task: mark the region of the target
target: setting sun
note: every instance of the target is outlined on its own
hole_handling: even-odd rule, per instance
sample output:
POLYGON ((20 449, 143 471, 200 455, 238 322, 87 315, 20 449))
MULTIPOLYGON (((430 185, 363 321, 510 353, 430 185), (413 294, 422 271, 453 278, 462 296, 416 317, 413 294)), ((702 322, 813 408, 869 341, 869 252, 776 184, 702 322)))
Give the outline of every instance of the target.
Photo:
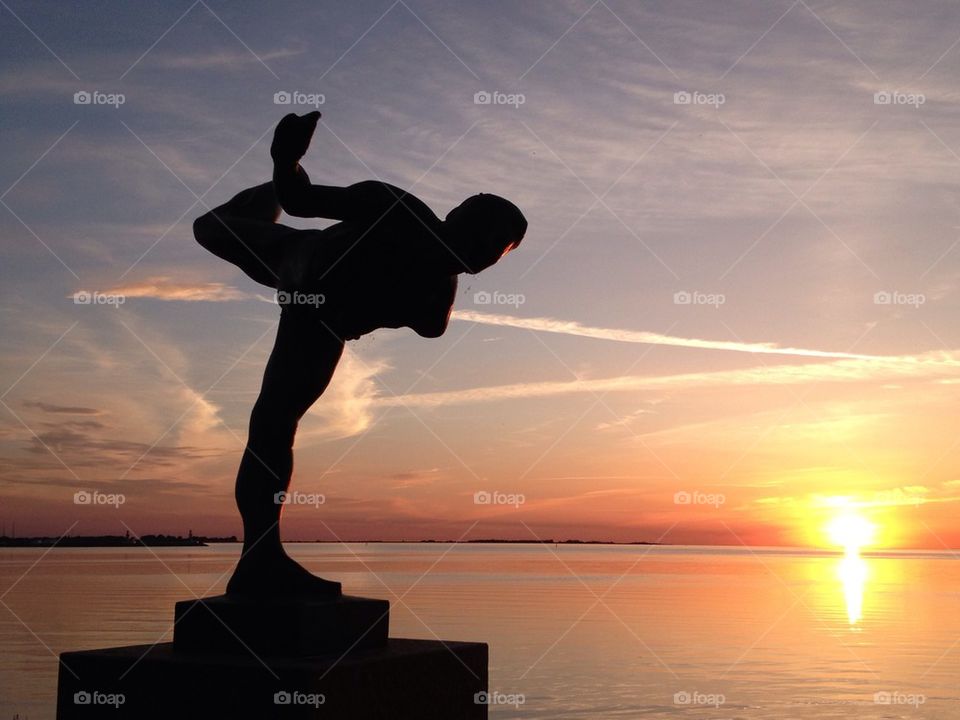
POLYGON ((857 554, 859 549, 872 543, 876 530, 876 526, 865 518, 853 512, 846 512, 832 519, 828 526, 827 531, 832 543, 843 547, 848 554, 857 554))

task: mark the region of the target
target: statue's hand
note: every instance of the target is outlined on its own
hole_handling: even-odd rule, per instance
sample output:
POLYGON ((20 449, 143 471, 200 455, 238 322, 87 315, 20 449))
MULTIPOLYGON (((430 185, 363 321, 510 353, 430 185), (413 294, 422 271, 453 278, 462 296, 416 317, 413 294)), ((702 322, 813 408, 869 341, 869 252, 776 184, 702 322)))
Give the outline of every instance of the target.
POLYGON ((321 116, 321 112, 315 111, 301 116, 291 113, 283 117, 276 128, 270 152, 275 163, 297 163, 305 154, 308 148, 317 124, 321 116))

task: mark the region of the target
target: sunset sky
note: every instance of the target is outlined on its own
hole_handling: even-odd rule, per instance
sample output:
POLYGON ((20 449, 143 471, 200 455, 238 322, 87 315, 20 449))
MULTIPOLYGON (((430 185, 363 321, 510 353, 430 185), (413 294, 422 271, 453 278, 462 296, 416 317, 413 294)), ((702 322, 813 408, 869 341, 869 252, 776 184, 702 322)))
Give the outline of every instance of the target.
POLYGON ((441 215, 476 191, 506 195, 525 211, 530 228, 520 248, 480 276, 462 276, 453 321, 444 337, 427 341, 408 330, 382 330, 349 345, 331 388, 300 425, 293 490, 324 494, 325 503, 287 508, 284 533, 289 539, 569 538, 686 543, 824 545, 828 520, 849 510, 875 523, 877 547, 959 547, 960 365, 960 8, 949 2, 803 2, 441 2, 259 3, 208 1, 70 4, 9 0, 0 6, 0 202, 0 522, 19 534, 172 533, 240 534, 231 488, 279 312, 271 293, 196 245, 191 220, 243 188, 269 180, 271 130, 282 115, 314 106, 275 104, 275 93, 323 94, 323 119, 304 163, 314 182, 342 185, 374 177, 411 190, 441 215), (79 491, 122 494, 121 506, 74 504, 79 491), (477 504, 481 492, 516 496, 516 502, 477 504), (79 291, 99 294, 91 304, 74 303, 79 291))

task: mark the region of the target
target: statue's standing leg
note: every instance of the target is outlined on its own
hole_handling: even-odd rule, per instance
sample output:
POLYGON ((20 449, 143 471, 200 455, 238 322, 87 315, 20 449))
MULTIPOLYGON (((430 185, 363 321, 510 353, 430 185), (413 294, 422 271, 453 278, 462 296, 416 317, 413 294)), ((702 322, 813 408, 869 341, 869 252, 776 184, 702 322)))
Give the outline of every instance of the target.
POLYGON ((293 468, 293 443, 299 420, 326 389, 343 351, 344 342, 319 321, 316 309, 310 306, 287 305, 283 307, 275 343, 265 371, 260 393, 251 414, 248 441, 237 476, 236 499, 242 517, 244 534, 243 555, 227 588, 229 594, 280 596, 298 595, 321 596, 340 595, 340 584, 316 577, 286 555, 281 544, 279 524, 283 505, 276 501, 277 494, 288 490, 293 468))

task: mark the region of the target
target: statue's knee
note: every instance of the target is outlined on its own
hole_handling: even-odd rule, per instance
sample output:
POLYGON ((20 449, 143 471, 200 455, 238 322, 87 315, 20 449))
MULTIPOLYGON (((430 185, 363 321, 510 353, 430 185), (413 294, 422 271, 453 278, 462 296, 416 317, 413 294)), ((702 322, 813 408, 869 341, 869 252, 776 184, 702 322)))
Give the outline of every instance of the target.
POLYGON ((195 240, 205 249, 216 254, 215 250, 217 235, 211 221, 215 222, 213 216, 209 212, 196 219, 193 223, 193 232, 195 240))
POLYGON ((288 413, 277 407, 258 401, 255 405, 250 418, 250 439, 275 443, 292 444, 296 432, 298 421, 288 413))

